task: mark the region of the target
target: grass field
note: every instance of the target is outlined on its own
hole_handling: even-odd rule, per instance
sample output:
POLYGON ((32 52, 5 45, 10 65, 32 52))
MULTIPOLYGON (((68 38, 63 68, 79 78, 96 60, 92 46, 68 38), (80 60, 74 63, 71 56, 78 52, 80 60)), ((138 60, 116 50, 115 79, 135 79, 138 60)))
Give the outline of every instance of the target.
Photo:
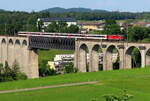
POLYGON ((51 88, 38 90, 32 91, 27 91, 14 93, 6 94, 0 94, 0 101, 31 101, 29 100, 36 101, 92 101, 92 98, 98 98, 99 100, 100 101, 104 101, 103 96, 103 95, 108 94, 116 94, 120 95, 125 88, 127 90, 129 94, 133 95, 133 98, 129 101, 150 101, 150 68, 146 67, 148 68, 140 69, 124 70, 114 71, 94 72, 88 73, 84 73, 70 74, 55 76, 42 78, 38 79, 34 79, 22 81, 18 81, 10 82, 0 83, 0 91, 5 90, 13 89, 26 88, 36 87, 40 86, 53 85, 71 83, 89 81, 97 81, 99 82, 95 84, 91 84, 76 86, 69 87, 51 88))

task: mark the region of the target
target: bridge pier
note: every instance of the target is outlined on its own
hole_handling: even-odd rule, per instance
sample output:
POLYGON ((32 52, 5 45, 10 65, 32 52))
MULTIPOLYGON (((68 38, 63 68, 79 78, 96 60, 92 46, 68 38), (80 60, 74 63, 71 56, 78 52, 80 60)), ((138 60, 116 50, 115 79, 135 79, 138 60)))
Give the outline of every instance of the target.
POLYGON ((119 53, 120 65, 120 69, 125 69, 124 64, 125 66, 124 61, 124 49, 119 49, 119 53))
POLYGON ((141 67, 144 68, 146 64, 146 61, 145 50, 141 50, 141 67))
POLYGON ((150 66, 150 50, 148 50, 145 54, 146 62, 146 66, 150 66))
POLYGON ((37 50, 29 50, 29 55, 28 64, 29 70, 28 74, 29 72, 28 76, 31 78, 38 78, 39 77, 38 66, 38 57, 37 50))
POLYGON ((90 52, 90 55, 89 60, 90 58, 89 65, 89 72, 98 71, 99 67, 99 55, 97 51, 93 50, 90 52))

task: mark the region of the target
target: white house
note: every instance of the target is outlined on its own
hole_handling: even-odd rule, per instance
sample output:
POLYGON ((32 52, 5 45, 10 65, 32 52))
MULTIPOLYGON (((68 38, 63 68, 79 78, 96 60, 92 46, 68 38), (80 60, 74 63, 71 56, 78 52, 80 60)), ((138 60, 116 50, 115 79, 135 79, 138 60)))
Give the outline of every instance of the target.
POLYGON ((77 21, 73 18, 38 18, 37 21, 42 21, 43 22, 43 26, 46 27, 50 24, 51 24, 52 21, 56 21, 57 24, 59 21, 66 22, 68 26, 68 27, 72 25, 77 25, 77 21))

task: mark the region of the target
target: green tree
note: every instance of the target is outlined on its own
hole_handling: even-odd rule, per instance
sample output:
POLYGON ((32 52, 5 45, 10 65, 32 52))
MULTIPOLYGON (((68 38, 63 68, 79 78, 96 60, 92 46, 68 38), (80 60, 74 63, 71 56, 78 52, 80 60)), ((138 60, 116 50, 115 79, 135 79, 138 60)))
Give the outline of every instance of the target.
POLYGON ((40 66, 39 71, 40 76, 44 76, 43 77, 45 76, 56 75, 56 70, 50 68, 50 66, 46 63, 49 61, 42 61, 40 65, 38 66, 40 66))
POLYGON ((137 41, 142 40, 149 37, 149 33, 150 33, 148 28, 144 27, 135 26, 135 27, 129 29, 128 37, 129 41, 137 41))
POLYGON ((74 71, 74 64, 72 62, 68 62, 68 63, 64 65, 65 74, 66 73, 73 73, 74 71))
POLYGON ((66 32, 71 33, 78 33, 79 31, 79 29, 77 25, 70 25, 72 26, 68 27, 68 31, 66 32))
POLYGON ((111 19, 107 20, 105 20, 104 33, 109 34, 121 34, 120 27, 116 22, 115 20, 111 19))
POLYGON ((43 27, 43 22, 42 21, 38 21, 37 23, 38 31, 42 31, 43 27))
POLYGON ((45 27, 45 32, 59 32, 58 29, 59 28, 56 22, 57 21, 52 21, 51 24, 50 23, 46 29, 45 27))

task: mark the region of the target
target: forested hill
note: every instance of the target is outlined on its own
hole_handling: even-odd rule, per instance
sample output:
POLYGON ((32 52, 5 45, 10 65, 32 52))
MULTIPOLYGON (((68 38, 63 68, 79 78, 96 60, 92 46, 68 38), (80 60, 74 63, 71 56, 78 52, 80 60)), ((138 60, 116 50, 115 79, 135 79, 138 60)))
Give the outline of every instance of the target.
POLYGON ((87 8, 68 8, 68 9, 57 7, 53 7, 55 8, 49 8, 45 10, 40 11, 40 12, 44 12, 57 13, 61 13, 74 12, 109 12, 105 10, 101 10, 95 9, 94 10, 87 8))
POLYGON ((0 9, 0 13, 1 11, 5 11, 6 10, 0 9))

